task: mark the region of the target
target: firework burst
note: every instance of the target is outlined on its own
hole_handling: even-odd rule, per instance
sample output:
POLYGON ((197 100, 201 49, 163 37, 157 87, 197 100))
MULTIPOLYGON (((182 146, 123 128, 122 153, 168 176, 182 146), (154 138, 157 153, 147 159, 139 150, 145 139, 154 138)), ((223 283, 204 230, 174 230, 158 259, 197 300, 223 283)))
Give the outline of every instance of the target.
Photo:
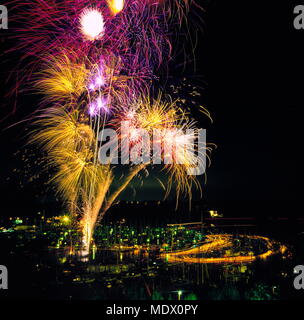
POLYGON ((97 9, 92 8, 90 9, 84 9, 79 19, 80 27, 80 29, 84 37, 89 40, 93 41, 99 39, 104 35, 105 29, 105 24, 103 16, 101 11, 97 9))
POLYGON ((152 137, 157 130, 161 134, 153 141, 164 161, 164 169, 167 175, 166 184, 160 182, 165 188, 167 197, 174 185, 178 200, 183 193, 191 199, 192 186, 201 187, 195 175, 189 175, 189 170, 206 161, 204 154, 211 149, 204 145, 198 152, 194 142, 198 137, 198 133, 194 130, 195 121, 191 120, 187 105, 178 104, 163 93, 154 99, 152 93, 159 80, 157 74, 166 70, 172 58, 172 36, 176 27, 181 26, 191 6, 198 8, 194 1, 188 0, 153 1, 149 0, 109 0, 91 1, 89 7, 87 0, 74 1, 70 0, 58 1, 30 0, 25 2, 12 1, 8 5, 16 14, 12 21, 15 25, 16 37, 18 41, 17 49, 22 52, 22 63, 18 66, 27 82, 34 83, 36 90, 44 95, 42 111, 34 125, 38 128, 34 130, 30 142, 39 144, 46 154, 47 165, 57 169, 51 180, 57 184, 57 190, 70 206, 72 214, 80 218, 80 226, 83 236, 83 242, 86 246, 90 245, 96 223, 100 222, 105 214, 133 179, 142 171, 148 168, 149 162, 133 163, 115 190, 113 182, 117 177, 112 165, 98 163, 98 151, 102 143, 98 139, 100 131, 106 128, 113 128, 121 140, 122 153, 128 153, 122 147, 125 138, 130 141, 129 146, 134 147, 141 142, 140 152, 150 153, 138 134, 139 129, 145 130, 152 137), (120 126, 121 121, 129 123, 129 132, 126 136, 120 126))

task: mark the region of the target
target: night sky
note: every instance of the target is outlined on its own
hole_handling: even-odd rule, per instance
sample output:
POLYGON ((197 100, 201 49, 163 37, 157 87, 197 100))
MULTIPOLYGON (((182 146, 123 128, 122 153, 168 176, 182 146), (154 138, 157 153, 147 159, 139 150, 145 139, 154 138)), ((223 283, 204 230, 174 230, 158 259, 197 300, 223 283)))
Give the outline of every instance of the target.
MULTIPOLYGON (((201 116, 200 123, 207 128, 207 140, 217 144, 218 148, 213 152, 211 168, 207 172, 207 183, 204 187, 203 202, 230 212, 235 210, 245 216, 249 214, 281 216, 300 215, 296 210, 298 195, 296 184, 298 179, 297 160, 301 148, 300 133, 300 109, 303 105, 304 30, 294 30, 293 25, 293 9, 295 4, 288 0, 284 6, 275 1, 244 1, 210 0, 201 2, 206 9, 205 16, 204 34, 200 36, 197 52, 197 73, 204 81, 202 102, 211 113, 215 123, 211 124, 201 116)), ((3 213, 19 212, 25 208, 29 211, 38 206, 32 187, 21 189, 16 187, 16 177, 12 179, 12 170, 21 163, 13 154, 25 143, 24 134, 24 124, 4 131, 8 126, 25 118, 34 110, 37 97, 30 96, 19 100, 17 112, 0 123, 2 131, 0 135, 1 158, 0 181, 1 201, 3 213)), ((123 197, 127 199, 150 200, 162 198, 162 193, 156 181, 150 177, 134 197, 132 190, 127 190, 123 197)), ((1 96, 6 90, 5 80, 14 58, 2 57, 1 72, 1 96)), ((7 37, 9 31, 1 30, 1 44, 4 52, 10 45, 7 37)), ((8 103, 2 98, 1 120, 6 116, 12 104, 8 103)), ((46 187, 37 185, 38 189, 42 190, 46 187)))

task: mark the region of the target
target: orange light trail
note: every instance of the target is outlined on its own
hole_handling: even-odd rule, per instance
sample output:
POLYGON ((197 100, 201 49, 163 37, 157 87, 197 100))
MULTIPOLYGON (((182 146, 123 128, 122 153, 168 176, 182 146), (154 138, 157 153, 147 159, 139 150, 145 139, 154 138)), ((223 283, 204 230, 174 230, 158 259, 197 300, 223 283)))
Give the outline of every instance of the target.
POLYGON ((217 264, 222 263, 247 263, 255 261, 257 259, 261 259, 265 260, 270 256, 278 252, 284 253, 286 251, 286 247, 281 244, 277 251, 274 247, 275 242, 266 237, 258 236, 241 235, 240 237, 251 239, 261 240, 266 243, 267 251, 263 253, 256 255, 241 255, 237 256, 209 258, 205 257, 191 257, 190 255, 194 254, 198 254, 210 252, 210 250, 217 250, 221 249, 225 247, 231 247, 232 243, 232 235, 207 235, 207 241, 209 242, 203 244, 198 247, 192 248, 188 250, 179 251, 167 253, 162 253, 161 256, 167 260, 165 261, 172 262, 199 263, 213 263, 217 264))

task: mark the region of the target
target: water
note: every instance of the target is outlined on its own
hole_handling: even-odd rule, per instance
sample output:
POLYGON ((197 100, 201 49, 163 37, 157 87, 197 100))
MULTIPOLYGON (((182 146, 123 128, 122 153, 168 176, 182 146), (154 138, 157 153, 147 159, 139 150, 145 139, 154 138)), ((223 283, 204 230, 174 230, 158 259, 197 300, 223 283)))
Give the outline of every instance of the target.
MULTIPOLYGON (((56 248, 47 246, 47 241, 23 241, 26 233, 2 234, 0 240, 2 250, 0 260, 0 264, 5 264, 9 271, 9 289, 4 297, 11 299, 20 298, 24 299, 103 300, 160 300, 164 299, 199 300, 249 300, 298 299, 300 294, 292 285, 294 277, 293 270, 294 266, 298 264, 299 253, 303 248, 302 235, 298 234, 293 244, 289 246, 284 255, 280 253, 272 255, 265 260, 259 260, 249 263, 232 263, 218 264, 170 262, 156 250, 149 254, 119 250, 114 251, 97 248, 87 257, 71 253, 69 247, 56 248)), ((254 244, 255 250, 266 251, 265 244, 258 245, 254 244)))

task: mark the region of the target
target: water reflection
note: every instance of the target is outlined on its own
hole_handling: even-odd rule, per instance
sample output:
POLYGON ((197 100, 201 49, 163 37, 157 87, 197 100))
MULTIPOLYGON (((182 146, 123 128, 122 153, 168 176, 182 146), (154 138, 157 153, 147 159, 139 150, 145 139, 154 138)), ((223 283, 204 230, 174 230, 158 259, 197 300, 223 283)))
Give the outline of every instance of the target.
MULTIPOLYGON (((154 250, 149 251, 143 250, 107 250, 95 248, 85 262, 80 256, 73 255, 66 258, 67 250, 54 250, 48 254, 56 255, 58 263, 63 271, 58 273, 59 282, 73 287, 74 294, 72 298, 79 298, 78 288, 85 286, 91 290, 91 295, 86 298, 102 299, 216 299, 279 299, 281 293, 279 289, 285 280, 284 275, 289 268, 289 264, 280 251, 281 246, 276 243, 275 251, 272 256, 265 259, 252 259, 250 263, 192 263, 166 258, 154 250), (270 269, 273 276, 268 276, 270 269)), ((264 242, 258 243, 255 237, 247 250, 266 251, 270 243, 264 242)), ((239 255, 240 244, 235 250, 222 246, 220 253, 239 255)), ((237 240, 225 236, 225 241, 229 239, 229 246, 237 240)), ((215 254, 212 250, 208 250, 209 255, 215 254)), ((275 245, 271 240, 271 246, 275 245)))
MULTIPOLYGON (((119 230, 122 241, 117 244, 114 232, 112 240, 109 228, 109 235, 105 235, 102 244, 98 241, 90 252, 83 253, 78 248, 67 245, 63 247, 49 246, 49 241, 37 241, 38 233, 6 234, 2 254, 7 250, 3 263, 7 265, 11 274, 11 289, 9 293, 11 298, 72 299, 157 299, 178 299, 182 300, 193 299, 207 300, 236 299, 282 299, 291 297, 296 294, 292 289, 293 276, 292 271, 296 263, 287 248, 269 238, 243 235, 213 234, 202 236, 200 232, 193 234, 187 230, 183 230, 184 234, 181 238, 179 231, 171 231, 162 234, 162 229, 155 232, 144 231, 138 237, 130 238, 128 243, 124 239, 123 230, 119 230), (251 257, 248 261, 236 260, 236 257, 251 257), (226 258, 222 263, 218 263, 218 258, 226 258), (209 261, 203 259, 216 259, 211 263, 204 263, 209 261), (271 255, 263 256, 271 250, 271 255), (24 240, 28 236, 28 245, 24 240), (150 242, 146 241, 149 236, 150 242)), ((132 235, 132 229, 128 233, 132 235)))

